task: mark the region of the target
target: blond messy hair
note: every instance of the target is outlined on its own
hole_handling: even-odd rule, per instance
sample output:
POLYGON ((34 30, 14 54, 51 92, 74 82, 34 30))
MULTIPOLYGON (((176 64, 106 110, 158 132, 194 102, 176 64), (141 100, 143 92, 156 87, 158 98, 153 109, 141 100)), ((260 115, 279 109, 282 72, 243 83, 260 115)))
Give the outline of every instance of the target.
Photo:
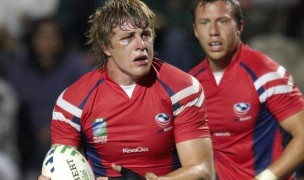
POLYGON ((113 28, 119 27, 124 30, 122 25, 126 22, 130 22, 134 28, 148 29, 152 29, 153 39, 155 36, 155 14, 148 8, 146 4, 139 0, 107 0, 105 5, 97 9, 93 15, 91 16, 89 21, 90 27, 89 31, 87 32, 88 42, 86 42, 92 46, 89 51, 94 65, 101 69, 105 68, 107 61, 107 55, 103 51, 104 48, 111 47, 111 39, 114 35, 113 28))

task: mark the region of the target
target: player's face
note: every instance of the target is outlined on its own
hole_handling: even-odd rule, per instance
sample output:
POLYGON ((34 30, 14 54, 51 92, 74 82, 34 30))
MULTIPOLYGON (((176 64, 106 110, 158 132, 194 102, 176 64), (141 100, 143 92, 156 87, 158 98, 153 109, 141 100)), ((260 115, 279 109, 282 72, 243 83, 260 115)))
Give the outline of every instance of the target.
POLYGON ((198 39, 207 56, 209 60, 214 62, 219 61, 230 61, 233 55, 234 55, 240 44, 240 33, 241 27, 238 27, 236 22, 233 17, 231 11, 231 7, 223 1, 217 1, 213 3, 209 3, 204 6, 198 6, 195 11, 195 16, 194 29, 195 35, 198 39))
POLYGON ((109 57, 107 65, 107 70, 109 75, 112 80, 121 85, 129 85, 134 83, 138 81, 149 72, 152 63, 153 55, 153 35, 151 29, 145 29, 145 30, 135 27, 130 23, 125 23, 122 28, 118 27, 113 29, 114 33, 115 33, 111 40, 112 46, 104 50, 104 51, 109 57))

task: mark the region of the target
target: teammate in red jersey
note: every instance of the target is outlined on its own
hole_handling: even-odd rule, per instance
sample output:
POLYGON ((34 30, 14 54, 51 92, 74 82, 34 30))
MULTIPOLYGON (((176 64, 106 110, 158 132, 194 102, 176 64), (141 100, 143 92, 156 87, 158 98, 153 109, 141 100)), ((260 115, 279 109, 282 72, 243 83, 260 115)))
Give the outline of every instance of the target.
POLYGON ((197 0, 193 10, 194 21, 193 25, 195 34, 207 56, 201 63, 192 69, 190 73, 199 80, 205 91, 207 112, 215 160, 214 158, 217 179, 222 180, 249 179, 268 180, 293 178, 292 174, 297 166, 304 160, 304 99, 298 88, 296 87, 290 74, 281 66, 262 53, 252 49, 241 42, 240 37, 243 27, 243 22, 241 9, 238 0, 197 0), (291 135, 291 139, 286 147, 284 146, 285 134, 291 135))
MULTIPOLYGON (((91 164, 97 179, 135 179, 144 176, 148 179, 212 179, 213 171, 212 148, 209 129, 207 121, 204 100, 204 93, 200 84, 195 78, 160 60, 154 58, 153 43, 155 35, 154 14, 144 3, 138 0, 108 0, 105 5, 97 10, 90 20, 89 41, 92 45, 92 52, 98 68, 85 75, 63 92, 59 97, 54 108, 51 126, 52 144, 63 144, 75 147, 84 147, 85 154, 91 164), (126 178, 125 171, 120 173, 114 170, 120 170, 121 166, 138 175, 134 177, 126 178), (112 169, 113 164, 118 165, 112 169)), ((41 175, 40 179, 45 179, 41 175)))

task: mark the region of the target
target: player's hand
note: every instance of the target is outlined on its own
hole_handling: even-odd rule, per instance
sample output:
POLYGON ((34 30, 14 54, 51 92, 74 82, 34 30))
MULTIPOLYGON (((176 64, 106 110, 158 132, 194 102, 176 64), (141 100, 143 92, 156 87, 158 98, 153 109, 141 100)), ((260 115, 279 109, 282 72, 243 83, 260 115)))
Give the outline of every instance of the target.
POLYGON ((40 175, 37 180, 50 180, 52 179, 41 175, 40 175))
POLYGON ((157 180, 158 178, 155 174, 151 173, 146 173, 145 176, 146 180, 157 180))
POLYGON ((155 174, 151 173, 147 173, 146 172, 145 177, 141 177, 140 175, 133 171, 129 169, 119 165, 113 164, 111 166, 113 170, 117 171, 118 172, 123 176, 119 177, 98 177, 97 180, 157 180, 157 176, 155 174))
MULTIPOLYGON (((145 180, 145 178, 140 176, 140 175, 133 171, 129 169, 119 165, 114 164, 110 165, 112 166, 112 170, 113 169, 121 174, 124 179, 125 180, 145 180)), ((108 179, 111 180, 111 178, 108 179)))

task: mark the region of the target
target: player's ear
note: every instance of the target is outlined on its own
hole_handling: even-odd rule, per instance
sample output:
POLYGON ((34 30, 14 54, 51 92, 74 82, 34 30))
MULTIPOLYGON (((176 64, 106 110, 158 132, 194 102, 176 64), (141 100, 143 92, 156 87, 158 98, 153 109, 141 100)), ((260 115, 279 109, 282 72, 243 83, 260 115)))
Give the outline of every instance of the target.
POLYGON ((242 20, 241 20, 238 25, 237 35, 240 36, 243 30, 243 25, 244 27, 243 22, 242 20))
POLYGON ((197 39, 198 37, 198 33, 197 32, 195 23, 193 23, 192 27, 193 25, 193 28, 194 34, 197 39))
POLYGON ((237 30, 236 34, 238 35, 236 36, 240 36, 241 33, 240 30, 237 30))
POLYGON ((109 57, 111 56, 111 52, 109 51, 108 47, 102 47, 103 52, 109 57))

